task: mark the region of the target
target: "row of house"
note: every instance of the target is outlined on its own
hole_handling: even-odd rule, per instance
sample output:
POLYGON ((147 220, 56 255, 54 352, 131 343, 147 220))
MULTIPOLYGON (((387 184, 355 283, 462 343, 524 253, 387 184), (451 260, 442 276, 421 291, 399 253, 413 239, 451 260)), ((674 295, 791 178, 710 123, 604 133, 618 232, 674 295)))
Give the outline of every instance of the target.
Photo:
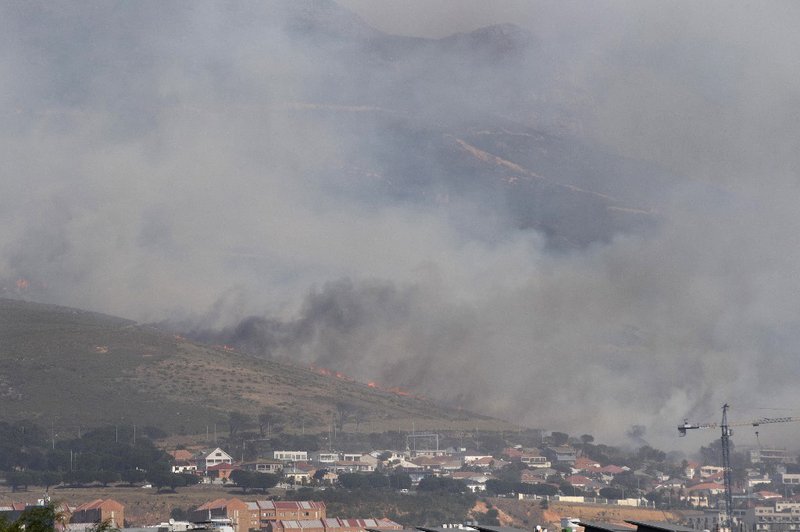
POLYGON ((315 501, 278 501, 266 500, 246 501, 236 498, 208 501, 190 512, 190 519, 197 522, 227 520, 236 532, 246 532, 250 530, 261 530, 265 532, 365 532, 369 529, 392 530, 401 530, 402 526, 388 519, 343 519, 327 517, 325 503, 315 501))
MULTIPOLYGON (((315 477, 325 483, 335 484, 339 474, 346 472, 370 472, 380 467, 409 473, 414 483, 429 475, 449 477, 464 481, 471 491, 484 491, 487 482, 495 477, 494 473, 515 461, 526 466, 520 473, 521 482, 529 484, 550 484, 562 490, 565 495, 598 494, 603 488, 617 485, 617 476, 632 473, 636 487, 630 489, 629 496, 655 491, 668 492, 673 503, 684 502, 696 508, 711 508, 717 505, 724 488, 722 467, 688 461, 681 474, 674 478, 652 469, 635 471, 624 465, 609 464, 603 465, 579 453, 574 447, 566 445, 539 449, 518 446, 505 449, 498 456, 462 449, 387 451, 375 451, 367 453, 311 452, 296 450, 275 451, 270 458, 244 463, 235 463, 231 456, 219 448, 194 456, 195 464, 206 468, 203 474, 223 478, 236 469, 280 473, 291 483, 308 484, 319 470, 325 471, 315 477), (574 492, 563 491, 565 484, 570 485, 574 492)), ((772 480, 766 473, 751 468, 747 473, 745 488, 755 491, 749 508, 762 502, 780 498, 779 494, 757 489, 759 485, 772 480)), ((776 479, 790 490, 800 485, 800 474, 786 472, 779 467, 776 479)), ((783 459, 790 461, 787 453, 773 450, 760 454, 761 463, 783 459)), ((785 514, 784 510, 776 511, 761 509, 757 515, 774 515, 775 522, 785 514)))
MULTIPOLYGON (((124 505, 112 499, 97 499, 75 506, 61 503, 57 508, 57 512, 61 513, 70 530, 82 530, 95 524, 107 521, 114 527, 121 528, 125 525, 125 510, 124 505)), ((25 510, 31 508, 44 507, 49 501, 42 499, 35 504, 19 503, 0 504, 0 516, 10 522, 17 520, 25 510)))

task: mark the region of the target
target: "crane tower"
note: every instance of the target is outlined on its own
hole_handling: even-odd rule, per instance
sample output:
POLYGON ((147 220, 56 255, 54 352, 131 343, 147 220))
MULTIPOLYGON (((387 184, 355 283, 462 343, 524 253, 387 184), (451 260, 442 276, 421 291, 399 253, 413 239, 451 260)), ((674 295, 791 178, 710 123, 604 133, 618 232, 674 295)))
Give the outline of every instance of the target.
POLYGON ((792 422, 800 421, 800 417, 791 417, 761 418, 753 420, 729 423, 727 417, 727 412, 730 407, 727 403, 722 406, 722 418, 720 423, 692 424, 685 419, 683 424, 678 426, 678 430, 681 437, 686 436, 687 430, 696 429, 708 429, 721 428, 721 433, 722 465, 723 469, 725 512, 725 517, 723 525, 732 529, 733 523, 732 484, 732 473, 730 461, 730 437, 733 433, 730 427, 735 426, 750 426, 757 427, 762 424, 792 422))

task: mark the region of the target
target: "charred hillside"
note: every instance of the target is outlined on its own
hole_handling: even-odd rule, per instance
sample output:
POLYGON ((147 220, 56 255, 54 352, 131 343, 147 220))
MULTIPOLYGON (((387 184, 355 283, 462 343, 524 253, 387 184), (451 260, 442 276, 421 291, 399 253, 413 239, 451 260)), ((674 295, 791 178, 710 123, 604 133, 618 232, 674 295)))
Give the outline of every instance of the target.
POLYGON ((2 420, 28 419, 59 432, 112 424, 154 426, 171 433, 205 433, 207 425, 217 424, 223 431, 231 411, 240 411, 254 418, 267 407, 282 414, 287 431, 324 429, 345 408, 349 415, 344 425, 347 430, 394 430, 415 427, 457 428, 461 425, 510 426, 504 422, 439 407, 435 403, 396 388, 356 382, 331 368, 311 368, 273 360, 267 361, 240 354, 225 346, 208 347, 120 318, 63 307, 0 298, 0 395, 6 408, 2 409, 2 420))

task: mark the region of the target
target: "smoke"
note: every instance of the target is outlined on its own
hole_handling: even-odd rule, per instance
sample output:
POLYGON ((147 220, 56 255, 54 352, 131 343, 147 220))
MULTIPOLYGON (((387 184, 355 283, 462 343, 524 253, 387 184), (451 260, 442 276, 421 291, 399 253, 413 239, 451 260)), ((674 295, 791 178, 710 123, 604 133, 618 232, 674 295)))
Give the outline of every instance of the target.
POLYGON ((500 1, 455 17, 451 2, 431 3, 426 33, 439 39, 388 35, 408 25, 394 4, 381 11, 348 1, 380 30, 330 1, 237 3, 88 2, 77 5, 28 2, 0 7, 0 135, 4 156, 0 217, 0 293, 107 312, 146 321, 171 320, 209 342, 229 342, 256 353, 324 365, 362 379, 402 386, 443 401, 529 424, 623 441, 628 427, 641 426, 653 444, 672 445, 675 424, 685 417, 714 419, 720 404, 792 406, 797 400, 799 308, 798 123, 797 7, 790 3, 748 6, 636 3, 614 5, 500 1), (501 25, 470 32, 480 22, 501 25))

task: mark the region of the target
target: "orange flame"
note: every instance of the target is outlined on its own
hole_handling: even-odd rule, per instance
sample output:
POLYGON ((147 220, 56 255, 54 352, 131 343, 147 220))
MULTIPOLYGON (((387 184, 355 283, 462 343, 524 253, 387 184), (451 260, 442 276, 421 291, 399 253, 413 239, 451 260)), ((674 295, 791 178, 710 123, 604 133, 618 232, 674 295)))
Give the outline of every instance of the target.
MULTIPOLYGON (((397 386, 391 387, 385 387, 373 381, 369 381, 365 385, 370 388, 403 397, 411 397, 420 400, 425 400, 425 397, 420 395, 415 394, 408 390, 397 386)), ((339 371, 333 371, 326 368, 316 366, 310 363, 309 367, 312 371, 320 375, 328 377, 333 377, 351 382, 357 382, 355 379, 339 371)))
POLYGON ((24 290, 28 289, 30 285, 30 281, 24 278, 19 278, 16 282, 17 291, 18 290, 24 290))

